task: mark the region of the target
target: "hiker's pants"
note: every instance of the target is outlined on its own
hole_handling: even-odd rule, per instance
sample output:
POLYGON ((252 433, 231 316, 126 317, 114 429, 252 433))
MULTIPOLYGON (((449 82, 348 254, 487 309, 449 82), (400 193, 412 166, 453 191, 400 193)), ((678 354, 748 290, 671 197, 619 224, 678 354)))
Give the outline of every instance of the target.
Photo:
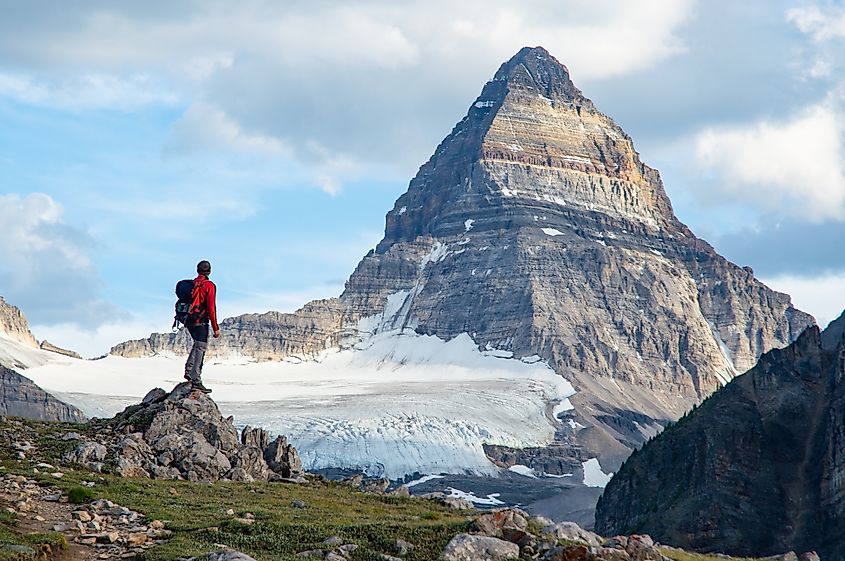
POLYGON ((188 326, 187 328, 193 340, 193 346, 188 356, 185 366, 185 376, 192 382, 201 382, 201 376, 204 358, 208 347, 209 329, 208 324, 194 326, 188 326))

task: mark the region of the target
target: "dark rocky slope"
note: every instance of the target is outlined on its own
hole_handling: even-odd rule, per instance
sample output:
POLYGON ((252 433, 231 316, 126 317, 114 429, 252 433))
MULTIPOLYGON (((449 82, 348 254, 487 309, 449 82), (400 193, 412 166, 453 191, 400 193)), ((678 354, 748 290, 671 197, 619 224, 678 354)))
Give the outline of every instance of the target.
MULTIPOLYGON (((598 456, 607 472, 616 468, 631 450, 738 373, 752 366, 763 352, 789 344, 814 319, 792 307, 788 296, 769 290, 747 270, 726 261, 675 217, 657 171, 642 163, 629 136, 575 87, 566 68, 542 48, 524 48, 500 69, 387 214, 384 239, 357 266, 340 298, 313 302, 294 314, 249 315, 225 320, 214 353, 243 353, 266 361, 296 354, 307 357, 381 330, 407 328, 448 339, 467 332, 479 346, 512 351, 517 358, 538 355, 575 386, 573 423, 560 425, 557 444, 567 463, 578 466, 576 458, 598 456)), ((156 334, 145 340, 127 342, 112 349, 112 353, 133 358, 163 352, 186 352, 186 336, 156 334)), ((532 452, 516 461, 537 469, 555 462, 532 452)))
POLYGON ((788 549, 800 550, 815 549, 825 558, 845 559, 845 387, 842 383, 845 346, 842 335, 845 315, 821 334, 816 326, 807 329, 792 346, 765 354, 755 367, 712 396, 699 407, 629 458, 607 487, 597 506, 596 529, 602 533, 646 532, 667 543, 702 550, 742 554, 765 555, 788 549))
POLYGON ((12 416, 23 417, 40 420, 72 422, 81 422, 85 420, 85 416, 80 410, 57 399, 40 388, 27 378, 10 369, 0 366, 0 416, 12 416))

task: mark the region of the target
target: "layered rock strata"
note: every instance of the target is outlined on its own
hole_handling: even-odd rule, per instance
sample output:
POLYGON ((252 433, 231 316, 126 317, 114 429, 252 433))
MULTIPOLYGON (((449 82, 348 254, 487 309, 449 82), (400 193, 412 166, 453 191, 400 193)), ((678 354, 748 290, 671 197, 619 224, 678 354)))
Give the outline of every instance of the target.
MULTIPOLYGON (((571 82, 567 69, 542 48, 525 48, 499 69, 463 118, 437 148, 386 216, 385 237, 355 269, 339 299, 313 302, 294 314, 249 315, 227 320, 214 352, 243 354, 274 361, 290 355, 312 357, 327 348, 341 346, 380 330, 406 328, 448 339, 467 332, 479 346, 512 352, 516 359, 538 355, 577 389, 568 423, 560 425, 558 443, 598 458, 609 472, 635 448, 704 397, 752 365, 764 351, 789 344, 814 319, 792 307, 789 297, 766 288, 750 271, 726 261, 675 217, 657 171, 642 164, 630 138, 571 82)), ((116 346, 111 352, 124 356, 147 356, 160 352, 185 352, 186 337, 161 335, 116 346)))
POLYGON ((816 326, 807 329, 793 345, 766 353, 755 367, 736 379, 632 456, 607 486, 599 502, 595 521, 598 532, 612 533, 635 529, 652 534, 663 542, 694 549, 745 555, 766 555, 785 550, 816 549, 823 558, 845 558, 845 383, 845 341, 842 336, 843 316, 821 334, 816 326))
POLYGON ((25 377, 10 369, 0 366, 0 415, 22 417, 40 420, 70 422, 85 422, 85 415, 77 408, 62 402, 46 392, 25 377))

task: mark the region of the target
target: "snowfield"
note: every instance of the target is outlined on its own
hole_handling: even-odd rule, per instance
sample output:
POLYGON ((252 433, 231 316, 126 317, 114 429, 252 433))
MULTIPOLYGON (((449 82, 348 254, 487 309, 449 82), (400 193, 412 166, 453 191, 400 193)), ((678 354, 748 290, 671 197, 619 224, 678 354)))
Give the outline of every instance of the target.
MULTIPOLYGON (((253 363, 242 358, 207 362, 202 376, 224 415, 234 415, 237 425, 261 426, 276 434, 285 434, 297 446, 307 469, 345 467, 365 470, 368 474, 395 478, 414 473, 466 473, 492 476, 500 471, 483 453, 482 443, 520 447, 545 445, 552 441, 555 427, 553 412, 572 409, 567 398, 575 393, 571 385, 535 356, 520 360, 498 350, 480 350, 466 333, 449 341, 417 334, 411 329, 396 329, 371 335, 350 349, 325 351, 317 360, 288 359, 280 362, 253 363)), ((97 361, 84 361, 53 355, 48 364, 34 364, 23 373, 52 394, 82 409, 89 416, 110 416, 143 397, 154 386, 169 390, 182 380, 184 357, 164 356, 136 359, 111 356, 97 361)))

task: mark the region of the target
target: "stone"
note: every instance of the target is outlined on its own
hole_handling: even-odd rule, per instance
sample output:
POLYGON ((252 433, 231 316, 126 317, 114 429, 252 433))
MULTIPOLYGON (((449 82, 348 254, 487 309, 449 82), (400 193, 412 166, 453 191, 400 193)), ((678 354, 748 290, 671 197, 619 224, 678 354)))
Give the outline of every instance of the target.
POLYGON ((394 546, 394 550, 399 557, 403 557, 409 553, 410 551, 414 549, 414 545, 407 541, 400 539, 396 539, 394 546))
POLYGON ((515 544, 494 537, 465 534, 459 534, 448 543, 441 555, 440 559, 444 561, 502 561, 515 559, 519 557, 519 547, 515 544))
POLYGON ((149 538, 145 532, 136 532, 128 534, 127 539, 126 537, 127 543, 130 547, 137 547, 142 545, 146 543, 149 538))
POLYGON ((814 551, 806 552, 801 554, 798 561, 820 561, 820 556, 814 551))
POLYGON ((324 554, 323 550, 316 549, 318 550, 309 550, 297 553, 297 557, 308 558, 324 558, 324 554))
POLYGON ((339 546, 344 544, 344 540, 338 536, 332 536, 323 540, 322 544, 331 547, 339 546))
POLYGON ((597 534, 583 529, 575 523, 567 521, 551 525, 546 527, 541 530, 541 534, 552 536, 556 539, 565 539, 565 540, 582 542, 590 546, 598 546, 602 545, 602 540, 597 534))
POLYGON ((474 504, 470 501, 465 499, 453 497, 447 497, 441 500, 443 505, 455 510, 474 510, 475 508, 474 504))
MULTIPOLYGON (((630 561, 631 559, 630 555, 623 549, 607 547, 594 548, 595 555, 604 560, 605 561, 630 561)), ((665 556, 662 561, 666 561, 665 556)))
POLYGON ((223 550, 209 553, 201 559, 197 559, 196 561, 256 561, 255 559, 243 553, 232 550, 223 550))
MULTIPOLYGON (((162 521, 158 520, 152 520, 149 524, 149 528, 156 530, 164 529, 165 525, 162 521)), ((234 512, 230 508, 229 512, 230 514, 234 514, 234 512)))
POLYGON ((111 544, 117 542, 121 535, 117 532, 113 531, 111 532, 104 532, 100 533, 95 536, 97 543, 102 543, 111 544))
POLYGON ((592 561, 593 558, 588 547, 583 545, 571 545, 569 546, 557 547, 551 550, 542 557, 543 561, 592 561))
POLYGON ((147 393, 142 400, 141 404, 147 405, 163 400, 167 396, 167 392, 161 388, 154 388, 147 393))
POLYGON ((341 555, 339 555, 333 552, 327 552, 324 559, 328 561, 347 561, 347 558, 341 555))
POLYGON ((247 425, 244 428, 241 434, 241 444, 245 446, 249 446, 257 448, 263 451, 263 450, 269 446, 269 434, 265 429, 259 428, 253 428, 247 425))
POLYGON ((626 550, 632 561, 663 561, 664 558, 662 554, 654 545, 652 538, 647 535, 631 535, 628 539, 626 550))
POLYGON ((389 488, 390 484, 390 480, 386 478, 382 478, 380 479, 368 480, 364 482, 361 488, 365 492, 369 493, 382 494, 389 488))
POLYGON ((291 506, 294 508, 301 509, 307 508, 307 505, 304 501, 300 500, 295 500, 291 502, 291 506))
POLYGON ((84 510, 74 511, 71 513, 73 520, 78 520, 82 522, 87 522, 92 520, 90 513, 84 510))

